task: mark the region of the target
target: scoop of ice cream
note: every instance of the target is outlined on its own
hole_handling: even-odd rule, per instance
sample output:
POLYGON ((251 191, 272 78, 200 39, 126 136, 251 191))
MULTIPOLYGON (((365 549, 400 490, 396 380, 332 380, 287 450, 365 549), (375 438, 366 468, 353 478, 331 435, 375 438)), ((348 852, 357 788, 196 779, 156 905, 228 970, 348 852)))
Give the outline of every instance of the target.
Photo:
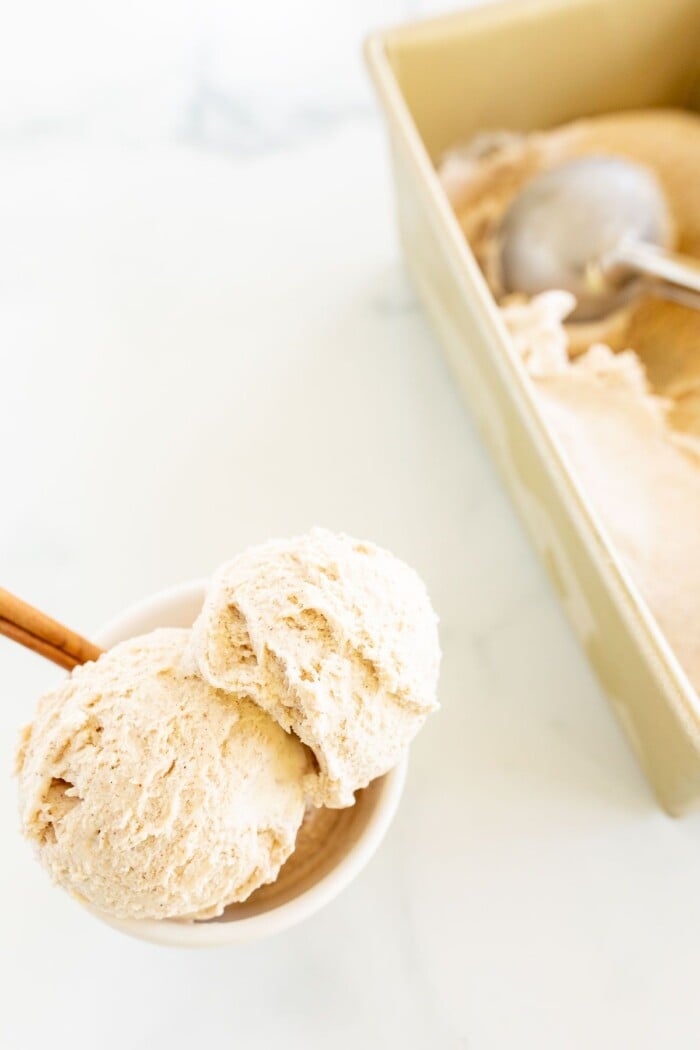
MULTIPOLYGON (((95 662, 77 668, 65 682, 40 700, 34 722, 25 729, 18 754, 21 821, 25 835, 35 844, 39 858, 60 885, 97 908, 123 918, 206 918, 220 914, 228 903, 245 900, 259 885, 272 881, 291 852, 304 814, 303 776, 311 769, 311 755, 296 738, 287 734, 240 690, 224 694, 199 677, 191 653, 189 630, 165 629, 119 644, 95 662)), ((235 682, 235 666, 228 671, 235 682)))
POLYGON ((292 731, 313 750, 320 769, 307 778, 307 790, 313 804, 340 807, 353 804, 354 792, 394 767, 436 703, 436 690, 440 655, 436 618, 424 586, 415 572, 397 558, 373 545, 315 528, 310 534, 289 540, 275 541, 250 549, 221 568, 211 583, 201 615, 193 627, 193 642, 200 671, 213 685, 238 693, 247 693, 284 728, 292 731))

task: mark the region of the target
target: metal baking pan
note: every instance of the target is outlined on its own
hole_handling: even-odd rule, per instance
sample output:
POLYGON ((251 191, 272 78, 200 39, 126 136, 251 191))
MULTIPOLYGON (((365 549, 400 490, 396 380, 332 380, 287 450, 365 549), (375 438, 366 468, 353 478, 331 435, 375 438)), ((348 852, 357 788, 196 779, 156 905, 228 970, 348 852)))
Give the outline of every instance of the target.
POLYGON ((500 314, 437 178, 435 163, 447 148, 482 131, 497 128, 538 130, 597 113, 660 106, 700 109, 699 55, 700 4, 693 0, 520 0, 376 33, 366 42, 366 57, 387 122, 393 165, 400 232, 408 267, 444 345, 448 360, 586 651, 662 805, 671 814, 680 815, 700 803, 700 700, 633 583, 541 418, 527 376, 512 349, 500 314))

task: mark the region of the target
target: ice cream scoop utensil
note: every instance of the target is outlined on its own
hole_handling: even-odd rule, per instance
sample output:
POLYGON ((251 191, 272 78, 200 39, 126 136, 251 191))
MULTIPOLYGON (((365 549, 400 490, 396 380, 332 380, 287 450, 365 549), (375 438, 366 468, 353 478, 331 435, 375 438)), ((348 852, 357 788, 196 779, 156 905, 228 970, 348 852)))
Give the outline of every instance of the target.
POLYGON ((99 658, 102 650, 80 635, 54 620, 6 590, 0 588, 0 633, 34 651, 69 671, 77 665, 99 658))
POLYGON ((614 156, 588 156, 564 163, 530 179, 509 207, 498 231, 501 278, 506 291, 534 295, 549 289, 567 289, 576 296, 578 305, 572 320, 588 321, 606 316, 644 289, 700 310, 700 261, 668 251, 672 225, 663 191, 652 174, 642 166, 614 156))

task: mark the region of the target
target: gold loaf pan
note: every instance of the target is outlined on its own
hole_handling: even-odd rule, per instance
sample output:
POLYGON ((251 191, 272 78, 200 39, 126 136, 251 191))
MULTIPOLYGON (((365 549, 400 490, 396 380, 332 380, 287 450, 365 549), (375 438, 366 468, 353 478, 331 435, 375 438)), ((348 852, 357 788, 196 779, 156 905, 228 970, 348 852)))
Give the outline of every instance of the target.
POLYGON ((434 165, 447 148, 486 129, 535 130, 603 112, 659 106, 700 109, 700 3, 696 0, 514 0, 375 34, 366 42, 366 57, 388 125, 402 244, 410 271, 444 345, 448 360, 586 651, 663 808, 677 816, 700 804, 700 700, 562 459, 538 411, 523 368, 513 352, 497 308, 437 178, 434 165))

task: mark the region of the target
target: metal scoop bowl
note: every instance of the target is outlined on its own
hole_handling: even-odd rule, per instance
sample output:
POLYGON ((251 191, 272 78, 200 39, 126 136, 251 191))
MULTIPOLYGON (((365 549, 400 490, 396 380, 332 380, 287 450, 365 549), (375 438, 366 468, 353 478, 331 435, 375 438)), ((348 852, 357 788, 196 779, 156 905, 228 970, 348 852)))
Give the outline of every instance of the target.
POLYGON ((665 196, 652 173, 642 166, 617 157, 592 155, 562 164, 531 179, 509 207, 499 228, 501 280, 506 291, 533 295, 549 289, 567 289, 577 297, 577 307, 570 320, 586 322, 606 317, 644 291, 700 309, 700 264, 697 260, 669 251, 672 225, 665 196))

